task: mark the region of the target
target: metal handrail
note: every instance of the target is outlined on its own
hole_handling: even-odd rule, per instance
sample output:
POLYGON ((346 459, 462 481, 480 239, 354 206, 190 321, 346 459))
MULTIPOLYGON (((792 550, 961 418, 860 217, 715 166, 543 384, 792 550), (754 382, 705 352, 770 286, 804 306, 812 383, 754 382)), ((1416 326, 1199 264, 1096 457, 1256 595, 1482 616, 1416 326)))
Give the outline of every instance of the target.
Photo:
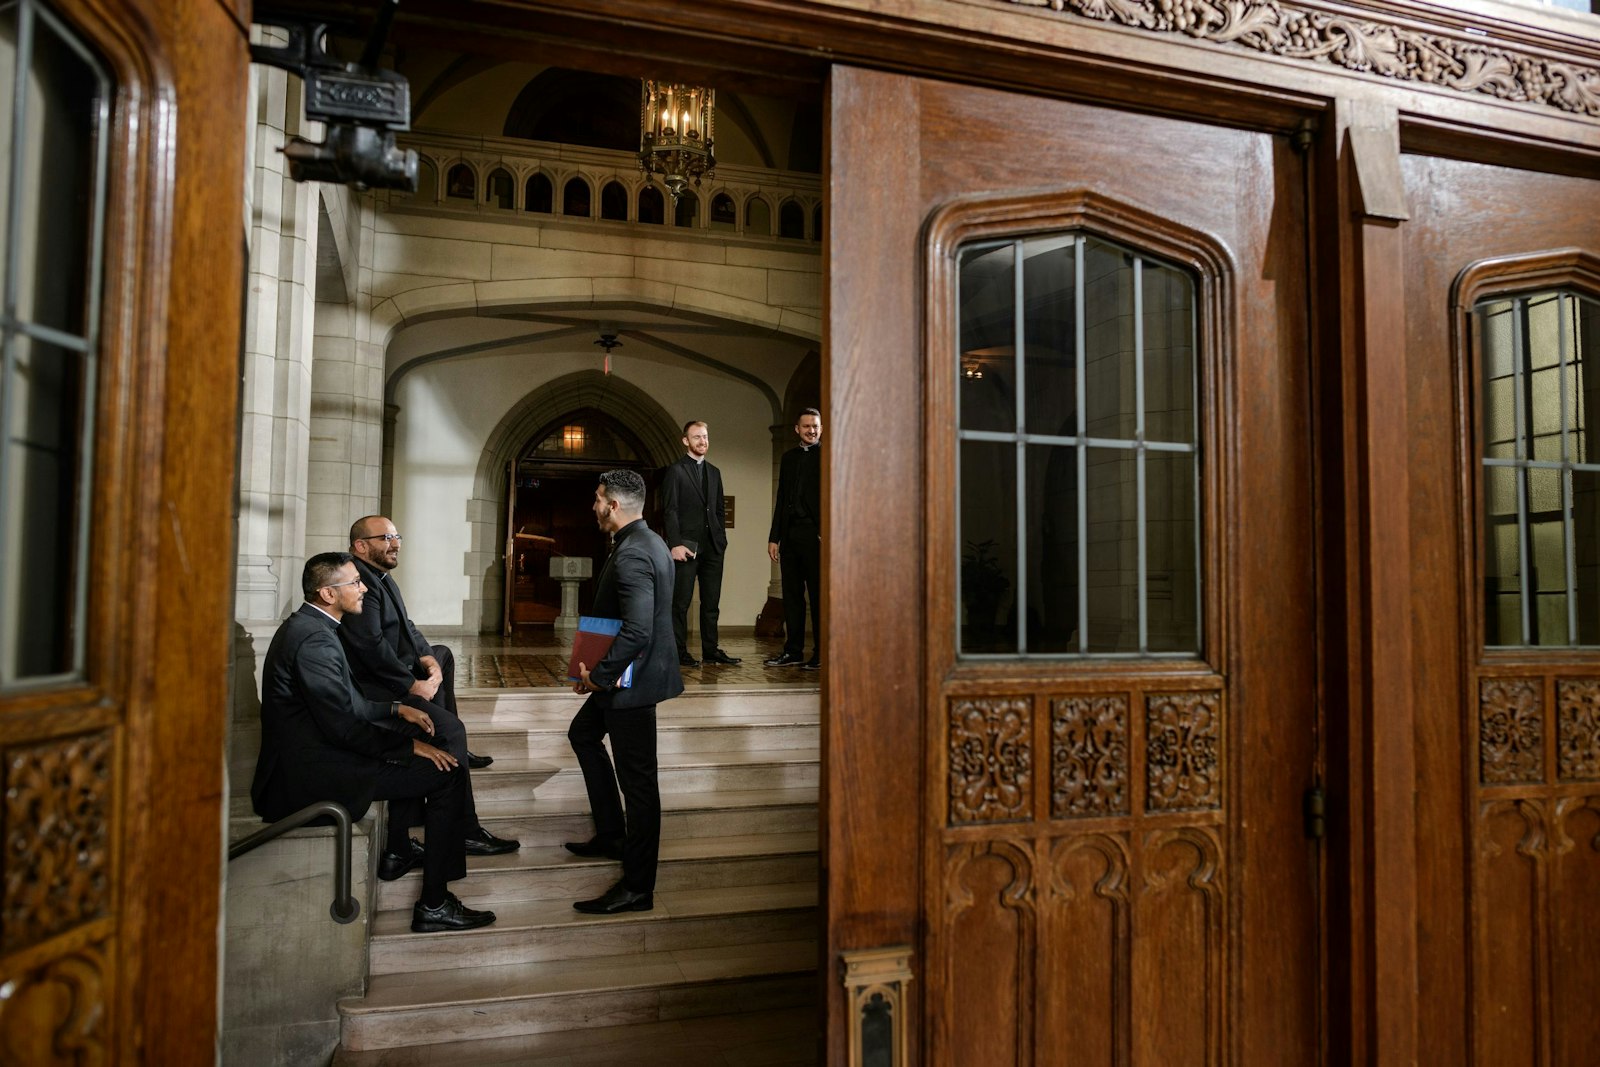
POLYGON ((228 856, 230 861, 268 842, 321 816, 332 817, 336 827, 334 865, 335 897, 330 906, 330 915, 337 923, 348 924, 360 915, 360 906, 352 894, 352 823, 347 810, 337 802, 321 801, 309 805, 230 846, 228 856))

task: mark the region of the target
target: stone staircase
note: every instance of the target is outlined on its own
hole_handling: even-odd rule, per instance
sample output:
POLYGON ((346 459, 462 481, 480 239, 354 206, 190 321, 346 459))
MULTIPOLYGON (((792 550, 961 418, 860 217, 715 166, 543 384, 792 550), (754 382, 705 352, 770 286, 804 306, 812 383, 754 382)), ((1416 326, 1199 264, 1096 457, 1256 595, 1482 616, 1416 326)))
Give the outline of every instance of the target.
POLYGON ((658 711, 658 758, 664 815, 654 911, 602 918, 578 914, 570 902, 602 893, 621 873, 616 862, 575 858, 560 846, 593 833, 582 779, 565 734, 579 698, 563 690, 462 690, 457 697, 475 751, 495 756, 493 767, 472 772, 480 819, 497 834, 521 839, 518 853, 469 859, 469 874, 451 887, 468 906, 494 909, 498 922, 479 931, 415 935, 408 929, 421 872, 378 885, 371 923, 370 976, 365 996, 341 1001, 342 1042, 335 1065, 511 1064, 793 1064, 816 1063, 818 709, 817 691, 810 687, 729 689, 694 687, 658 711))

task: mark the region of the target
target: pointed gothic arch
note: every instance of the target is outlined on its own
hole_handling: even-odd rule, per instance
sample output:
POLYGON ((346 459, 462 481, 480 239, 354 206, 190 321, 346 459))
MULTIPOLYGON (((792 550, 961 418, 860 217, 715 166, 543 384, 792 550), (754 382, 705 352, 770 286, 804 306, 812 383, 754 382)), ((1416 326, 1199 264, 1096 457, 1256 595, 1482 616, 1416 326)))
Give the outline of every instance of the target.
POLYGON ((483 633, 499 628, 505 579, 501 550, 505 537, 505 474, 507 466, 534 434, 572 412, 586 409, 602 413, 630 427, 646 450, 649 463, 663 467, 679 457, 681 432, 673 416, 640 387, 593 369, 558 377, 533 389, 505 414, 486 439, 475 473, 472 495, 467 504, 467 517, 471 530, 471 547, 465 562, 469 591, 463 606, 462 623, 483 633))

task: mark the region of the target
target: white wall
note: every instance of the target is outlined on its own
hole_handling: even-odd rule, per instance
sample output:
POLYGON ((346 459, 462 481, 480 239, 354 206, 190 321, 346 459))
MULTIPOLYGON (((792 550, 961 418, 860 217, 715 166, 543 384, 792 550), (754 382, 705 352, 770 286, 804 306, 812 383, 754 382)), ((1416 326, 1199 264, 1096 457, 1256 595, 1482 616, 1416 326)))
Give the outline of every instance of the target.
MULTIPOLYGON (((403 378, 396 397, 400 410, 395 430, 393 519, 405 537, 399 577, 413 618, 421 628, 464 625, 463 604, 470 592, 461 562, 472 547, 467 512, 480 459, 490 433, 520 400, 555 378, 597 367, 596 353, 587 351, 557 354, 505 351, 444 361, 419 368, 403 378)), ((619 355, 615 375, 647 391, 680 425, 692 417, 707 420, 711 435, 710 459, 722 470, 726 494, 737 497, 737 526, 729 532, 729 551, 721 604, 722 620, 729 626, 751 626, 766 600, 771 571, 765 548, 773 492, 769 402, 756 388, 707 370, 631 361, 619 355)))

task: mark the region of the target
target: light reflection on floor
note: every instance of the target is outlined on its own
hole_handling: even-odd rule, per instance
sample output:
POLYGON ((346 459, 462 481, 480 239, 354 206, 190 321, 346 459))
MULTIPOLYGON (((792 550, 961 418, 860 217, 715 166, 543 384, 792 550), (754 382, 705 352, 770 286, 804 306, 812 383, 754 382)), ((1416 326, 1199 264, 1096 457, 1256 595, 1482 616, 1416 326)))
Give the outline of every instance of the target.
MULTIPOLYGON (((492 635, 452 637, 446 640, 456 654, 459 688, 567 687, 566 670, 572 639, 549 628, 525 628, 509 638, 492 635)), ((761 661, 782 651, 782 639, 747 636, 727 636, 721 646, 730 655, 742 659, 739 665, 704 665, 694 668, 681 668, 685 684, 701 686, 819 685, 822 672, 803 670, 797 667, 766 668, 761 661)))

